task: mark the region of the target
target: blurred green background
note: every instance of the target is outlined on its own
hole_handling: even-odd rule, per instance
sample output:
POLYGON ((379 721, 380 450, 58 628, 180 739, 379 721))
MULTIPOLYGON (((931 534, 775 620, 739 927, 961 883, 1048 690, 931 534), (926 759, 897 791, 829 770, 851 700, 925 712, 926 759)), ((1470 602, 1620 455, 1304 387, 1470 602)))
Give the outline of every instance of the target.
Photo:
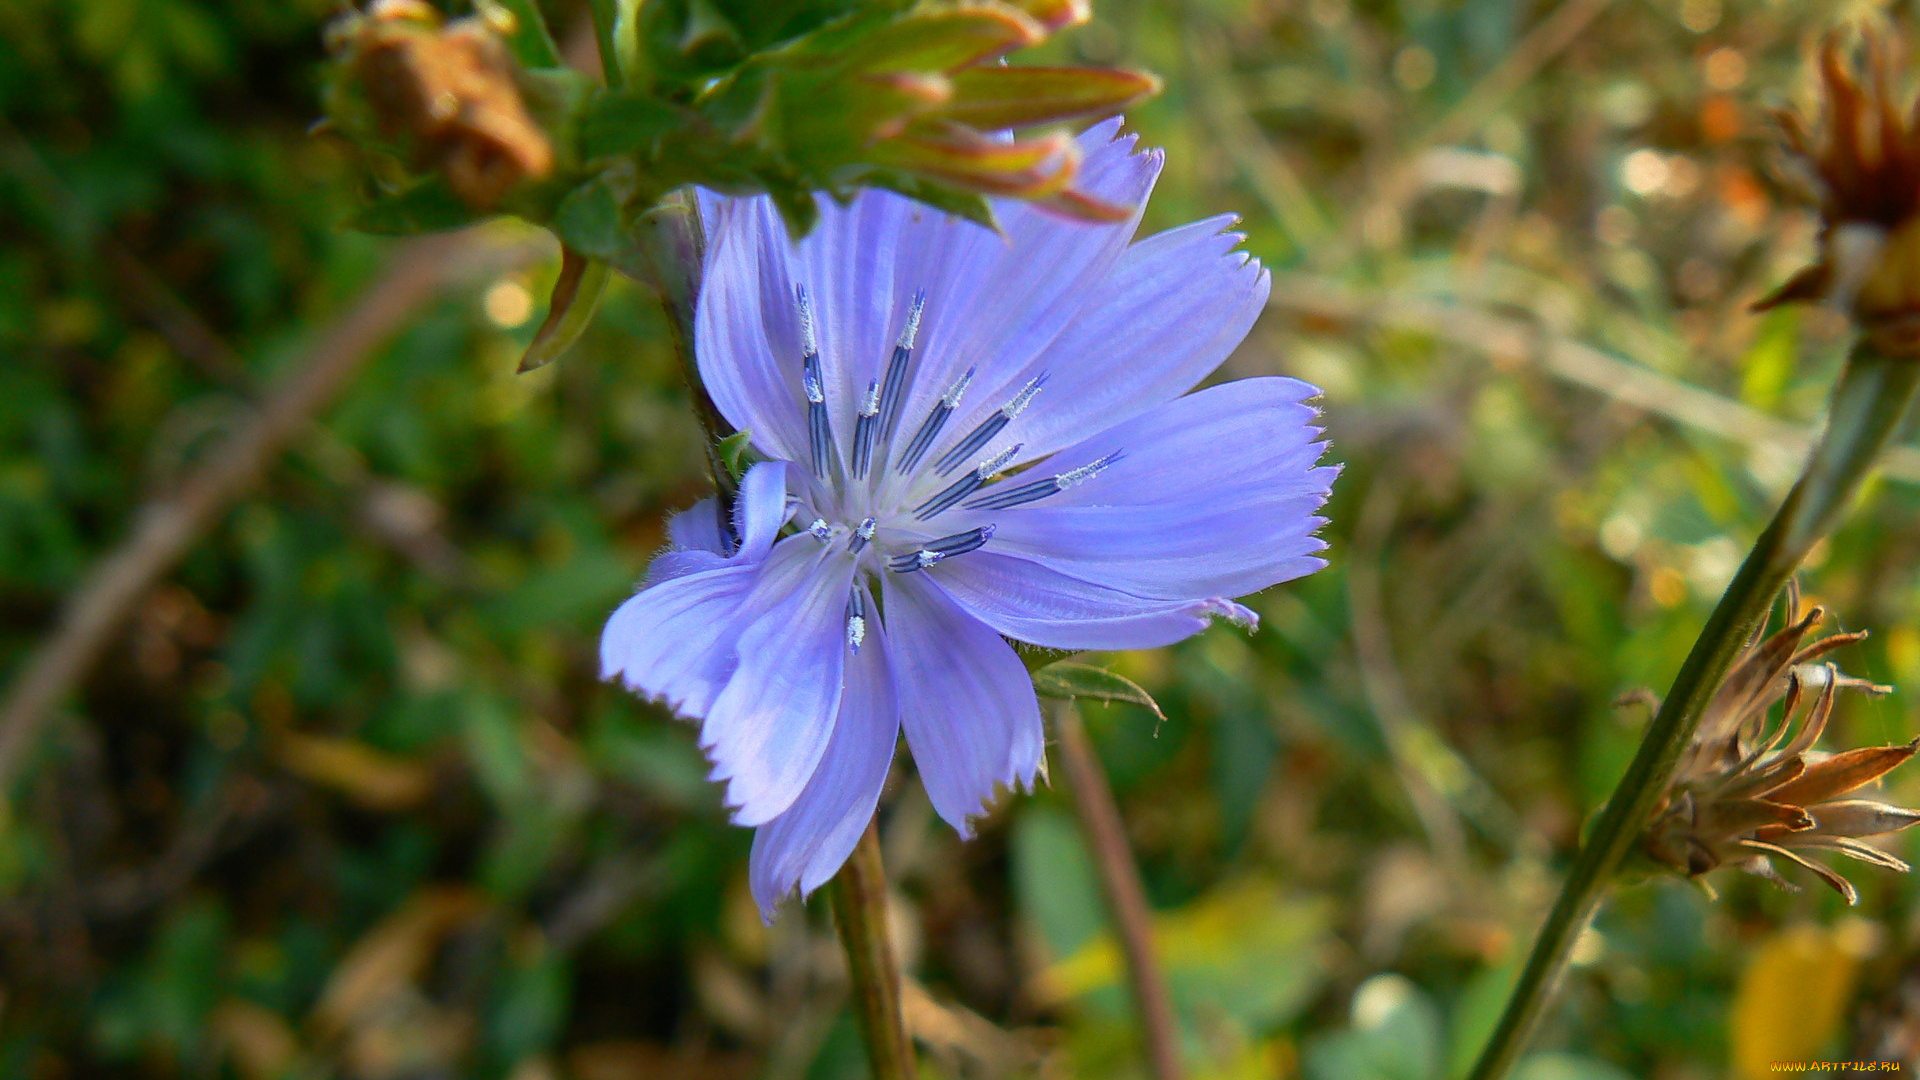
MULTIPOLYGON (((1276 278, 1274 304, 1226 374, 1289 373, 1320 384, 1339 478, 1331 507, 1331 570, 1255 598, 1259 633, 1220 626, 1173 649, 1100 658, 1155 692, 1171 719, 1126 706, 1086 707, 1157 912, 1188 1059, 1198 1077, 1446 1080, 1483 1039, 1584 818, 1612 786, 1645 718, 1615 698, 1666 681, 1792 472, 1847 339, 1823 312, 1748 313, 1748 304, 1808 258, 1815 221, 1783 179, 1766 110, 1804 101, 1809 45, 1856 19, 1911 21, 1910 5, 1723 0, 1101 0, 1092 21, 1035 56, 1152 68, 1168 87, 1129 122, 1169 154, 1150 228, 1233 210, 1276 278)), ((653 300, 622 281, 564 362, 516 377, 558 259, 504 225, 486 243, 517 252, 457 272, 132 613, 63 708, 0 810, 0 1078, 850 1079, 864 1075, 837 944, 818 901, 763 928, 746 892, 747 831, 727 826, 688 727, 596 680, 598 628, 663 542, 662 516, 704 492, 698 433, 653 300)), ((11 678, 87 573, 129 535, 142 505, 175 491, 379 274, 391 243, 342 230, 356 184, 343 147, 314 133, 328 0, 0 0, 0 678, 11 678)), ((1863 869, 1861 907, 1722 873, 1718 902, 1678 880, 1622 890, 1586 940, 1525 1080, 1753 1077, 1778 1058, 1906 1059, 1920 1051, 1920 937, 1914 880, 1863 869)), ((909 1013, 934 1078, 1139 1076, 1139 1055, 1093 875, 1063 791, 1009 799, 969 845, 938 823, 903 757, 882 818, 910 975, 909 1013)), ((1920 689, 1920 455, 1906 450, 1804 577, 1807 591, 1874 638, 1841 658, 1851 673, 1920 689)), ((1831 743, 1905 742, 1916 727, 1910 696, 1845 702, 1831 743)), ((559 35, 592 54, 584 2, 543 2, 559 35)), ((1920 798, 1920 772, 1891 778, 1894 802, 1920 798)))

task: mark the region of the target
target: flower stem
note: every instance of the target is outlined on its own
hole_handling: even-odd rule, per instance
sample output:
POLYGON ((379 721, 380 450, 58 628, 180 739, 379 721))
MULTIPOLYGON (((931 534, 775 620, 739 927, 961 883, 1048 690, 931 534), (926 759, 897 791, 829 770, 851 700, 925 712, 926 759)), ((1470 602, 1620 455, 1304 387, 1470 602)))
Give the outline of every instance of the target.
POLYGON ((903 1022, 900 969, 894 956, 887 923, 886 882, 877 830, 871 822, 849 859, 833 880, 832 907, 835 924, 847 953, 859 1026, 866 1044, 875 1080, 915 1080, 917 1063, 903 1022))
POLYGON ((1591 922, 1622 859, 1631 848, 1670 781, 1680 755, 1691 740, 1704 709, 1740 649, 1813 545, 1833 529, 1874 462, 1896 431, 1920 385, 1920 358, 1884 355, 1864 339, 1854 349, 1832 398, 1826 430, 1801 476, 1755 544, 1699 635, 1619 784, 1590 831, 1547 918, 1496 1029, 1468 1080, 1500 1080, 1514 1067, 1550 1001, 1576 938, 1591 922))
POLYGON ((1078 814, 1092 851, 1110 913, 1116 926, 1154 1080, 1180 1080, 1184 1075, 1174 1017, 1153 944, 1149 910, 1139 872, 1131 854, 1115 799, 1089 742, 1073 699, 1064 699, 1054 709, 1058 749, 1078 814))

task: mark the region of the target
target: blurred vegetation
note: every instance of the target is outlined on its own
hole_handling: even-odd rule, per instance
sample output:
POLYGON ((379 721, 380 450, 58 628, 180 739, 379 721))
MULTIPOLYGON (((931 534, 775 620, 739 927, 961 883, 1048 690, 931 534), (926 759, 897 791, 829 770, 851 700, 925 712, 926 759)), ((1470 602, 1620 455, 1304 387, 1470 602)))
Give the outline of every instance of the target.
MULTIPOLYGON (((1153 690, 1170 719, 1128 705, 1086 707, 1153 899, 1189 1059, 1202 1077, 1444 1080, 1481 1041, 1584 818, 1613 784, 1645 717, 1616 698, 1666 681, 1797 463, 1794 427, 1817 415, 1844 346, 1844 325, 1817 312, 1746 310, 1808 256, 1814 223, 1778 170, 1766 108, 1801 100, 1808 44, 1852 18, 1913 18, 1908 5, 1747 0, 1109 0, 1037 58, 1153 69, 1167 88, 1129 121, 1168 157, 1150 228, 1233 209, 1276 277, 1275 304, 1226 374, 1290 373, 1320 384, 1337 461, 1331 570, 1256 598, 1258 634, 1221 626, 1170 650, 1097 658, 1153 690)), ((0 1078, 852 1078, 864 1074, 837 946, 819 902, 763 928, 746 893, 747 832, 727 826, 689 728, 595 679, 598 628, 663 542, 662 516, 703 493, 699 435, 653 299, 622 281, 564 362, 516 377, 558 259, 448 292, 404 331, 127 621, 0 808, 0 1078)), ((0 677, 46 637, 62 602, 154 497, 172 490, 376 273, 389 243, 343 229, 355 188, 343 147, 315 133, 328 0, 8 0, 0 16, 0 677), (201 319, 227 348, 197 348, 169 314, 201 319)), ((1862 905, 1724 874, 1718 902, 1672 880, 1623 890, 1587 940, 1527 1080, 1749 1077, 1779 1058, 1903 1059, 1920 1052, 1920 884, 1861 872, 1862 905)), ((1063 792, 1010 799, 973 844, 937 824, 903 757, 882 821, 909 949, 909 1013, 935 1077, 1137 1076, 1138 1054, 1092 870, 1063 792)), ((1906 456, 1805 576, 1807 592, 1874 637, 1844 658, 1853 674, 1920 689, 1920 472, 1906 456)), ((1844 704, 1836 744, 1906 741, 1916 727, 1909 696, 1844 704)), ((584 2, 544 4, 569 53, 593 53, 584 2)), ((1895 773, 1892 794, 1910 803, 1920 779, 1895 773)))

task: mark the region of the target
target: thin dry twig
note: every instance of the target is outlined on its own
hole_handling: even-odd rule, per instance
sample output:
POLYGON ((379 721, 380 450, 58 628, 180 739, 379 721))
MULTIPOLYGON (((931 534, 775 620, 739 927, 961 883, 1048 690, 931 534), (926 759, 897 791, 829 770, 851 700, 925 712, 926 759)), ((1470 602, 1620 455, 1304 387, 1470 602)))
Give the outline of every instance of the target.
POLYGON ((259 408, 176 489, 151 501, 134 514, 131 533, 121 545, 95 565, 79 589, 68 600, 56 627, 24 662, 0 704, 0 792, 7 790, 59 698, 84 676, 137 602, 262 475, 268 466, 415 312, 454 280, 532 259, 546 249, 532 244, 498 244, 472 231, 416 238, 397 246, 384 273, 319 337, 301 362, 265 391, 259 408))
MULTIPOLYGON (((1360 323, 1419 331, 1454 346, 1505 359, 1534 361, 1550 374, 1634 408, 1757 450, 1801 456, 1811 447, 1814 431, 1577 341, 1555 334, 1523 319, 1503 316, 1455 303, 1398 294, 1366 296, 1307 274, 1275 278, 1270 306, 1293 315, 1338 323, 1360 323)), ((1920 449, 1895 445, 1880 459, 1885 476, 1908 483, 1920 483, 1920 449)))
POLYGON ((1074 700, 1059 701, 1054 709, 1057 747, 1075 806, 1084 829, 1119 940, 1154 1080, 1179 1080, 1184 1074, 1174 1016, 1152 938, 1151 917, 1143 886, 1129 847, 1119 810, 1085 732, 1074 700))

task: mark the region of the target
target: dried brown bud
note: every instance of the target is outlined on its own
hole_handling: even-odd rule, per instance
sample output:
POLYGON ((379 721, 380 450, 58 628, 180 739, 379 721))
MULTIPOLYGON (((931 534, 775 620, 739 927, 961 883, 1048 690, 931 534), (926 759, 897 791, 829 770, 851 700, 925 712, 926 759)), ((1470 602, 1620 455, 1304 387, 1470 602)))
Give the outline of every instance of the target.
POLYGON ((1801 855, 1801 851, 1831 851, 1904 873, 1910 867, 1894 856, 1861 842, 1861 838, 1895 832, 1920 822, 1920 811, 1864 799, 1846 798, 1913 756, 1920 742, 1823 754, 1811 749, 1826 728, 1838 690, 1850 689, 1877 696, 1892 689, 1841 674, 1832 663, 1813 663, 1834 649, 1864 638, 1864 632, 1839 634, 1804 644, 1807 633, 1825 617, 1820 608, 1801 614, 1797 588, 1788 588, 1786 627, 1769 636, 1750 641, 1717 691, 1641 844, 1651 858, 1691 877, 1730 863, 1791 888, 1770 861, 1779 857, 1810 870, 1853 903, 1858 893, 1842 875, 1801 855), (1808 686, 1818 686, 1817 697, 1802 711, 1808 686), (1769 717, 1776 701, 1783 705, 1777 725, 1769 717))
POLYGON ((364 14, 347 16, 331 33, 348 62, 352 80, 370 107, 382 136, 407 149, 413 168, 439 170, 458 197, 476 209, 490 208, 521 181, 546 177, 554 167, 554 151, 546 135, 529 113, 517 81, 513 58, 492 27, 478 16, 442 24, 437 11, 415 0, 380 0, 364 14))
POLYGON ((1864 64, 1832 38, 1820 50, 1823 113, 1816 123, 1784 111, 1777 116, 1790 150, 1808 169, 1818 193, 1823 221, 1819 259, 1757 306, 1768 307, 1791 301, 1818 300, 1850 312, 1886 348, 1902 354, 1920 355, 1920 112, 1897 106, 1888 37, 1869 33, 1864 36, 1864 64))

